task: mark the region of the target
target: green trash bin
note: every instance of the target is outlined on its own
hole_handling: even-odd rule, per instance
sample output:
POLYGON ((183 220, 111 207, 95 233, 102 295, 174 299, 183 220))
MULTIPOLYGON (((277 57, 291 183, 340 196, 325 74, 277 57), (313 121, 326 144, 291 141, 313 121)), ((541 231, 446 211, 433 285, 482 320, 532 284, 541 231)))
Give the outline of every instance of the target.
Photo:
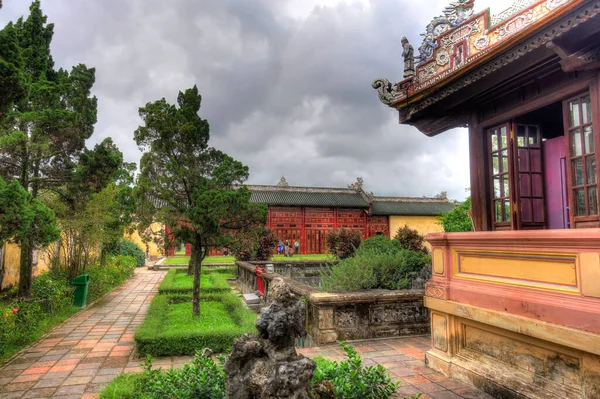
POLYGON ((86 306, 87 295, 90 278, 88 274, 84 274, 75 278, 71 284, 75 286, 74 295, 74 306, 80 307, 82 308, 86 306))

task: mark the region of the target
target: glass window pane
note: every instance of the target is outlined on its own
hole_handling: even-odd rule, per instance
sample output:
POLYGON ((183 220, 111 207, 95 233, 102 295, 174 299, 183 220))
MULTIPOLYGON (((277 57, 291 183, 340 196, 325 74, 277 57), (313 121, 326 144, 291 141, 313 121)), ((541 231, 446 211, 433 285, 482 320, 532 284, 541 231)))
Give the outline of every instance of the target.
POLYGON ((586 164, 587 180, 587 184, 596 184, 597 179, 596 176, 597 176, 596 163, 595 156, 591 156, 586 158, 586 164))
POLYGON ((584 184, 583 159, 578 159, 573 161, 572 160, 573 174, 573 186, 583 186, 584 184))
POLYGON ((588 126, 584 128, 585 151, 587 153, 594 153, 595 151, 595 147, 593 130, 592 126, 588 126))
POLYGON ((500 130, 501 136, 501 149, 508 148, 507 131, 506 127, 502 127, 500 130))
POLYGON ((578 156, 582 155, 582 146, 581 133, 580 129, 575 131, 571 132, 571 144, 572 152, 571 156, 578 156))
POLYGON ((574 189, 575 199, 575 209, 574 211, 576 216, 585 216, 587 215, 586 211, 585 200, 585 190, 583 189, 576 189, 575 191, 574 189))
POLYGON ((499 149, 498 144, 498 136, 496 132, 497 131, 492 131, 491 138, 492 147, 492 151, 496 151, 499 149))
POLYGON ((579 107, 579 103, 578 101, 574 101, 569 103, 570 124, 570 128, 571 127, 579 126, 581 123, 580 118, 579 107))
POLYGON ((506 150, 501 152, 501 158, 502 168, 502 172, 507 172, 509 171, 508 162, 508 151, 506 150))
POLYGON ((597 187, 592 187, 588 188, 588 194, 589 212, 590 215, 598 215, 598 191, 597 187))
POLYGON ((494 198, 498 198, 501 197, 500 181, 500 177, 495 177, 494 180, 494 198))
POLYGON ((507 174, 505 175, 503 175, 503 190, 502 195, 503 197, 507 197, 510 195, 509 184, 509 179, 507 174))
POLYGON ((508 200, 504 200, 505 219, 505 221, 510 221, 511 219, 510 201, 508 200))
POLYGON ((502 222, 502 202, 500 201, 495 201, 494 208, 495 206, 495 221, 498 222, 502 222))
POLYGON ((583 124, 592 122, 592 111, 590 97, 589 95, 583 98, 582 99, 582 105, 581 103, 582 108, 583 124))
POLYGON ((492 160, 493 174, 499 174, 500 172, 499 165, 498 154, 493 154, 492 156, 492 160))
POLYGON ((517 125, 517 142, 519 147, 526 147, 526 126, 522 125, 517 125))
POLYGON ((538 146, 538 130, 537 126, 533 125, 528 127, 529 131, 529 146, 538 146))

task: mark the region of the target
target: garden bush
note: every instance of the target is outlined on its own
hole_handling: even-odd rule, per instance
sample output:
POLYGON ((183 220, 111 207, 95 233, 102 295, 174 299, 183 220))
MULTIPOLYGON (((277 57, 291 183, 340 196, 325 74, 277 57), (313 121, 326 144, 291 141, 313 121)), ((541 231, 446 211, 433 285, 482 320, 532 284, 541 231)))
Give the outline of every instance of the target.
MULTIPOLYGON (((223 369, 224 358, 220 357, 216 361, 208 357, 201 357, 198 353, 195 358, 181 369, 171 369, 164 371, 160 369, 153 369, 150 357, 143 366, 144 372, 135 374, 121 374, 107 385, 100 394, 100 399, 158 399, 167 398, 190 399, 224 399, 226 395, 226 375, 223 369)), ((386 368, 380 365, 376 366, 364 367, 360 355, 350 346, 340 342, 349 359, 339 362, 327 360, 321 357, 315 359, 317 366, 312 379, 313 384, 328 380, 333 384, 338 399, 390 399, 401 383, 393 383, 386 368)))
POLYGON ((277 244, 279 240, 272 230, 269 228, 264 227, 257 230, 245 233, 239 233, 235 235, 235 239, 231 246, 232 255, 234 256, 237 261, 249 261, 253 260, 260 261, 266 261, 270 260, 274 253, 277 244))
POLYGON ((136 261, 133 257, 127 256, 108 256, 104 266, 97 264, 89 266, 84 272, 90 276, 87 301, 90 302, 100 297, 113 288, 121 284, 132 276, 133 276, 136 265, 136 261))
POLYGON ((354 256, 356 249, 361 245, 362 237, 360 231, 341 228, 343 229, 335 229, 328 232, 326 236, 326 241, 327 247, 331 254, 332 254, 340 259, 345 259, 354 256))
POLYGON ((137 244, 132 241, 126 239, 122 239, 117 241, 114 246, 110 249, 109 253, 113 255, 129 256, 135 258, 137 267, 143 267, 145 264, 145 252, 137 244))
POLYGON ((138 353, 143 355, 148 354, 155 356, 193 355, 198 349, 208 347, 218 353, 230 350, 234 339, 245 333, 251 333, 256 332, 254 325, 257 316, 241 302, 239 298, 231 292, 205 294, 201 293, 200 317, 194 317, 192 312, 191 296, 179 295, 158 295, 152 301, 147 315, 141 326, 135 331, 135 339, 138 353))
POLYGON ((398 229, 394 237, 394 240, 398 241, 401 248, 417 252, 429 253, 428 249, 424 246, 425 240, 424 236, 420 234, 417 230, 411 228, 407 225, 398 229))
MULTIPOLYGON (((232 289, 227 281, 228 278, 234 278, 233 268, 219 268, 217 269, 203 269, 200 278, 200 289, 201 293, 223 293, 228 292, 232 289)), ((159 294, 186 293, 192 293, 193 289, 193 276, 187 275, 187 270, 183 269, 171 269, 165 277, 159 287, 159 294)))
POLYGON ((423 268, 431 264, 431 258, 428 254, 401 249, 394 251, 390 245, 390 251, 381 253, 381 247, 359 249, 354 257, 342 260, 336 265, 321 272, 321 288, 330 291, 353 291, 367 289, 389 289, 394 290, 411 288, 411 277, 416 277, 423 268))
POLYGON ((365 252, 376 253, 390 253, 394 254, 399 252, 402 249, 398 240, 392 240, 382 235, 379 236, 373 236, 362 242, 358 249, 357 248, 357 253, 365 252))
POLYGON ((458 206, 446 214, 438 217, 438 224, 443 226, 445 232, 469 232, 473 230, 473 224, 469 212, 471 211, 472 207, 471 197, 468 197, 464 202, 454 203, 458 206))
POLYGON ((339 343, 349 359, 339 362, 328 360, 320 356, 313 360, 317 363, 317 367, 313 375, 312 384, 324 381, 328 381, 332 383, 335 389, 337 399, 360 399, 364 398, 383 399, 391 398, 395 393, 401 382, 393 383, 386 368, 380 365, 375 366, 363 367, 362 360, 359 354, 355 351, 353 347, 342 342, 339 343))

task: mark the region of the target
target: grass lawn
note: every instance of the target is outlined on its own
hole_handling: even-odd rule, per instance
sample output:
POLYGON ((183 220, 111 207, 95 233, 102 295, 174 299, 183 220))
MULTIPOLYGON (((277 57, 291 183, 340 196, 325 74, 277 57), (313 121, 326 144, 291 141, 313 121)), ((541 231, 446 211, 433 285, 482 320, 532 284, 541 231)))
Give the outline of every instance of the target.
MULTIPOLYGON (((208 293, 220 293, 230 291, 230 286, 226 279, 235 277, 231 268, 219 268, 221 269, 204 270, 200 278, 200 284, 201 292, 208 293)), ((159 287, 159 294, 174 293, 191 293, 193 289, 193 276, 187 276, 187 269, 171 269, 165 277, 159 287)))
MULTIPOLYGON (((329 254, 308 254, 304 255, 300 254, 301 255, 295 255, 291 257, 286 257, 283 255, 274 255, 272 260, 277 261, 312 261, 331 260, 335 260, 335 257, 329 254)), ((235 263, 235 258, 231 256, 209 256, 204 259, 203 264, 231 264, 235 263)), ((177 265, 181 264, 186 265, 189 263, 189 256, 174 256, 176 257, 171 257, 165 260, 164 265, 177 265)))
MULTIPOLYGON (((231 264, 235 263, 235 258, 231 256, 208 256, 204 259, 203 264, 231 264)), ((188 265, 190 258, 189 256, 176 256, 174 257, 170 257, 165 260, 164 265, 188 265)))
POLYGON ((206 347, 210 348, 216 353, 222 353, 230 351, 234 339, 245 333, 251 333, 256 332, 254 325, 257 315, 249 309, 245 307, 239 298, 231 292, 219 294, 210 294, 201 297, 200 310, 200 316, 195 318, 192 314, 192 304, 190 295, 158 295, 153 299, 146 317, 142 324, 135 332, 135 339, 138 353, 142 356, 149 354, 153 356, 169 356, 192 355, 206 347))

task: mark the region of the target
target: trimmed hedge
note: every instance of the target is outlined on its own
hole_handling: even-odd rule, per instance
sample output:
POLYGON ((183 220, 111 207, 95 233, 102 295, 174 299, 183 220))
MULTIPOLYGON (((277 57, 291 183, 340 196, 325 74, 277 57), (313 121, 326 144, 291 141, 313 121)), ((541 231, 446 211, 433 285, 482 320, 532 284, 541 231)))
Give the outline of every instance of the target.
POLYGON ((208 293, 201 295, 200 317, 194 317, 192 313, 191 297, 187 295, 159 295, 154 298, 151 304, 147 315, 141 326, 136 330, 135 337, 137 350, 140 355, 165 356, 192 355, 198 350, 208 347, 216 353, 229 352, 234 339, 245 333, 256 333, 254 325, 257 315, 245 306, 235 294, 229 293, 208 293))
MULTIPOLYGON (((209 269, 202 272, 200 283, 200 289, 201 293, 224 293, 229 292, 231 288, 227 280, 229 278, 235 278, 231 268, 218 268, 216 269, 209 269)), ((171 269, 165 277, 159 287, 159 294, 191 294, 193 290, 193 276, 187 276, 187 269, 171 269)))

